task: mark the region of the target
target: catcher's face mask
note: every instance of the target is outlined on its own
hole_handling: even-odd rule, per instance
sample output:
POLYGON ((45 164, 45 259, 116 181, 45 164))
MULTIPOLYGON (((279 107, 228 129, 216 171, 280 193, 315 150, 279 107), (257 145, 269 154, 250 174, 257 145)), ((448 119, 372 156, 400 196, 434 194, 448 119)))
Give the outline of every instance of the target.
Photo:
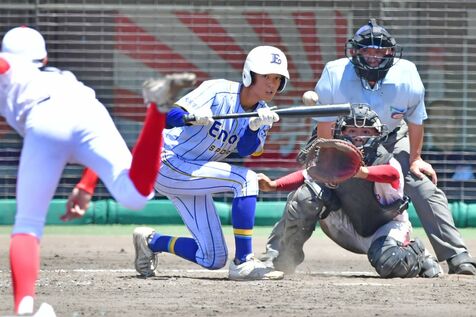
POLYGON ((385 28, 377 24, 376 19, 370 19, 368 23, 360 28, 351 39, 347 42, 345 52, 347 56, 354 66, 357 75, 361 80, 363 87, 368 90, 378 90, 389 69, 402 57, 402 51, 401 47, 397 45, 396 41, 385 28))
POLYGON ((346 126, 342 131, 343 137, 347 139, 353 143, 357 147, 362 147, 369 142, 369 140, 375 137, 380 135, 380 132, 376 128, 372 127, 364 127, 350 126, 346 126))

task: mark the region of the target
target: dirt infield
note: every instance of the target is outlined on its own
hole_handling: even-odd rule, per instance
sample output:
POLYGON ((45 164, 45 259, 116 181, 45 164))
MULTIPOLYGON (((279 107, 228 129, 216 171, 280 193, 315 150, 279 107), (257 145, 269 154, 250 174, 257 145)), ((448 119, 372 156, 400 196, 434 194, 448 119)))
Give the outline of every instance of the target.
MULTIPOLYGON (((40 278, 37 289, 39 302, 46 301, 54 306, 58 316, 290 316, 476 316, 476 278, 464 276, 446 276, 435 279, 381 279, 377 277, 365 256, 353 254, 341 249, 326 238, 318 234, 306 246, 307 257, 296 275, 287 276, 281 281, 237 282, 227 280, 227 270, 207 271, 171 255, 163 254, 160 258, 161 273, 157 277, 146 279, 138 278, 132 266, 133 249, 130 236, 83 236, 53 235, 45 237, 42 244, 42 258, 40 278)), ((0 235, 0 316, 11 313, 11 288, 7 257, 8 235, 0 235)), ((264 250, 265 237, 256 237, 254 251, 258 253, 264 250)), ((476 250, 476 239, 466 240, 471 250, 476 250)), ((228 237, 229 253, 233 254, 233 239, 228 237)))

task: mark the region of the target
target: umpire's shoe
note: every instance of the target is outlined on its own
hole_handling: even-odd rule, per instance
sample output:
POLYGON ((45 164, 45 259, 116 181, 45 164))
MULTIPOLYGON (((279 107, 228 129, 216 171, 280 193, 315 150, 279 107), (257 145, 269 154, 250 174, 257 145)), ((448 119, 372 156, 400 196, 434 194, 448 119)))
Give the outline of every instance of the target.
POLYGON ((448 273, 451 274, 472 275, 476 275, 476 263, 474 259, 470 257, 467 252, 463 252, 447 260, 449 269, 448 273))
POLYGON ((134 262, 136 271, 143 277, 148 277, 155 276, 158 263, 158 253, 155 253, 149 248, 148 243, 149 238, 155 233, 154 229, 147 227, 138 227, 134 229, 133 236, 133 240, 135 252, 135 258, 134 262))
POLYGON ((249 254, 246 258, 246 261, 236 265, 234 261, 230 262, 229 273, 229 279, 234 280, 278 280, 283 279, 284 273, 280 271, 277 271, 272 268, 266 266, 266 264, 255 258, 253 254, 249 254))

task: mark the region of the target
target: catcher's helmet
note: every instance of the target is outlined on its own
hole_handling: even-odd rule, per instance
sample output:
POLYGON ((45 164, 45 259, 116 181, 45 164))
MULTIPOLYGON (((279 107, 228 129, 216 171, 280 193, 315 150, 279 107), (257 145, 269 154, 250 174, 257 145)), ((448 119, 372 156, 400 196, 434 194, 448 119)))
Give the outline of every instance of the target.
POLYGON ((47 55, 46 45, 43 37, 37 30, 24 26, 16 27, 8 31, 4 36, 2 42, 2 52, 10 53, 21 56, 33 62, 36 66, 41 67, 43 66, 43 60, 47 55))
POLYGON ((380 88, 380 83, 386 75, 388 71, 394 64, 394 58, 401 59, 402 51, 401 47, 397 45, 396 41, 385 28, 377 24, 376 19, 370 19, 368 23, 360 28, 351 39, 349 39, 346 45, 345 53, 352 63, 357 74, 361 78, 364 88, 371 90, 376 90, 380 88), (365 48, 370 48, 384 51, 383 56, 378 56, 379 62, 377 65, 370 65, 362 53, 365 48), (368 84, 372 81, 372 85, 368 84))
POLYGON ((381 122, 376 112, 370 109, 370 107, 366 104, 354 104, 351 109, 351 113, 347 116, 340 117, 337 121, 334 131, 334 137, 338 138, 342 138, 342 131, 348 126, 352 126, 360 128, 367 127, 374 128, 378 131, 380 135, 384 132, 383 130, 384 126, 381 122))
POLYGON ((277 92, 281 92, 285 89, 286 84, 290 77, 287 67, 287 58, 281 50, 272 46, 258 46, 251 50, 248 55, 244 64, 242 75, 242 80, 245 87, 249 87, 253 82, 252 74, 255 73, 263 75, 272 74, 278 74, 282 76, 280 85, 277 92))
POLYGON ((375 160, 378 147, 387 135, 386 126, 382 124, 376 112, 370 109, 370 107, 366 104, 354 104, 351 109, 351 114, 347 116, 341 117, 337 120, 334 130, 334 138, 339 139, 343 139, 355 145, 363 151, 364 161, 368 166, 375 160), (343 132, 346 127, 369 128, 373 128, 378 132, 378 136, 355 136, 351 137, 343 134, 343 132))

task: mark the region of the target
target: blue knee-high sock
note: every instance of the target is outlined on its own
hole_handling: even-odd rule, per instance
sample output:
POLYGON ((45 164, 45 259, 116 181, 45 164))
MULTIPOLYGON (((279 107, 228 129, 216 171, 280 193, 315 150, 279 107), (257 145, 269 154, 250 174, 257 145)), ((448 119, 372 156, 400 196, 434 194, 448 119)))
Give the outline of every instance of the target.
POLYGON ((181 237, 176 237, 158 234, 159 233, 155 233, 149 240, 149 248, 154 252, 167 252, 176 255, 192 262, 197 263, 196 258, 196 253, 198 249, 198 246, 195 240, 191 238, 181 237))
POLYGON ((232 222, 234 233, 236 253, 235 254, 235 262, 241 263, 245 261, 247 255, 252 253, 252 236, 254 224, 257 196, 247 196, 245 197, 240 197, 234 198, 232 205, 232 222))

